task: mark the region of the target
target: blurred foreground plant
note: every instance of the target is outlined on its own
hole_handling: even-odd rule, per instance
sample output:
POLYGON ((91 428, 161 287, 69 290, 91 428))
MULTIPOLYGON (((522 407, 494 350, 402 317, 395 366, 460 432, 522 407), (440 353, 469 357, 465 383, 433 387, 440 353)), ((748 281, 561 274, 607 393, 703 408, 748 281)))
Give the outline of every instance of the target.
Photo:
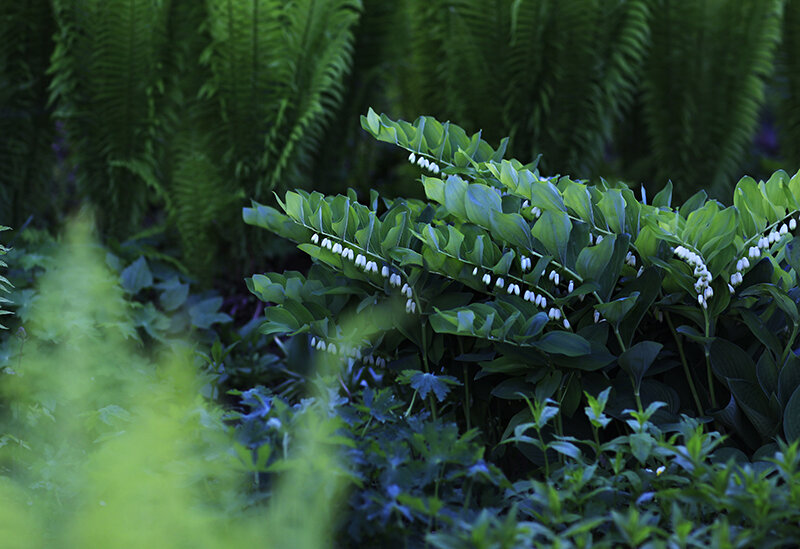
POLYGON ((54 265, 41 281, 40 293, 26 327, 30 340, 13 369, 7 367, 0 376, 0 538, 4 547, 224 547, 257 544, 272 547, 326 547, 334 514, 330 500, 345 486, 326 439, 331 428, 322 396, 299 419, 289 464, 276 486, 272 506, 249 506, 245 496, 247 473, 255 467, 249 459, 242 459, 221 419, 221 411, 200 398, 201 378, 195 373, 187 344, 164 349, 156 365, 135 347, 138 339, 124 295, 90 235, 90 223, 82 218, 71 227, 54 265), (314 521, 308 521, 305 510, 315 509, 314 521))

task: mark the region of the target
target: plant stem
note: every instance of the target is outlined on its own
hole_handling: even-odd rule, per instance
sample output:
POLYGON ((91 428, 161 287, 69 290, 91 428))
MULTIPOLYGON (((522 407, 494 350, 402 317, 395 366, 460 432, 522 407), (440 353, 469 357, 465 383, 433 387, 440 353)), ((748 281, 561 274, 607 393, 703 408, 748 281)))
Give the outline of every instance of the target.
POLYGON ((410 414, 414 404, 417 393, 416 389, 412 396, 412 400, 409 406, 404 415, 407 417, 410 414))
POLYGON ((545 471, 547 479, 549 479, 549 461, 547 455, 547 446, 544 441, 541 431, 541 429, 537 427, 536 429, 541 445, 542 452, 544 457, 545 471))
POLYGON ((466 423, 467 432, 471 429, 470 399, 469 387, 468 372, 468 368, 466 364, 463 365, 464 383, 465 398, 464 405, 464 412, 466 423))
POLYGON ((701 415, 705 414, 704 409, 702 405, 688 365, 684 349, 679 336, 675 329, 670 317, 669 313, 664 313, 668 325, 674 337, 685 375, 697 408, 701 415))
POLYGON ((782 353, 780 362, 779 367, 782 367, 784 365, 790 351, 791 351, 791 347, 797 336, 800 326, 798 323, 794 323, 793 330, 791 335, 782 353))

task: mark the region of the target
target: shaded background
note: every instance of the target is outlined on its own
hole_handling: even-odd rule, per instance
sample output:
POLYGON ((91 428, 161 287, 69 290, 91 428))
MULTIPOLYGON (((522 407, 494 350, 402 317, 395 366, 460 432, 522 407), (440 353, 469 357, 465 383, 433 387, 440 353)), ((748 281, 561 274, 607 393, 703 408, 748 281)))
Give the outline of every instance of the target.
POLYGON ((369 108, 411 121, 422 113, 450 120, 494 143, 511 135, 509 154, 526 163, 540 155, 542 172, 591 179, 602 177, 645 186, 650 197, 670 179, 680 200, 702 189, 727 204, 733 184, 744 174, 761 177, 780 167, 793 174, 800 166, 800 0, 401 0, 393 3, 380 0, 33 0, 0 6, 0 224, 53 227, 83 199, 93 203, 106 238, 121 241, 146 231, 179 256, 186 269, 207 284, 225 274, 284 267, 292 249, 242 226, 240 211, 251 199, 272 203, 273 191, 298 187, 330 193, 376 188, 388 196, 414 196, 413 171, 392 147, 376 144, 360 129, 359 116, 369 108))

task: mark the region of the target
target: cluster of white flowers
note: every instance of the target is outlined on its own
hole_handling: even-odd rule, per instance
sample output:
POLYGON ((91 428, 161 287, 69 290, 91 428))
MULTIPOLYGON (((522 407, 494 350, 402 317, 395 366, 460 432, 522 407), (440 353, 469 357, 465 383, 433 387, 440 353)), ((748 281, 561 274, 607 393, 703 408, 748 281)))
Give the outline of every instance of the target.
POLYGON ((369 355, 365 357, 363 362, 367 364, 373 364, 379 367, 385 367, 386 363, 385 359, 381 357, 374 357, 373 355, 369 355))
POLYGON ((555 321, 562 320, 562 316, 563 320, 562 322, 565 329, 570 329, 571 325, 566 317, 563 317, 561 310, 554 308, 550 308, 548 312, 548 316, 550 319, 555 321))
POLYGON ((605 238, 601 235, 597 235, 595 238, 592 233, 589 233, 589 244, 592 245, 600 244, 603 240, 605 238))
POLYGON ((524 300, 534 303, 537 307, 541 307, 543 308, 547 306, 547 301, 545 296, 536 294, 534 291, 526 290, 523 296, 524 300))
POLYGON ((325 351, 331 354, 338 354, 338 355, 354 359, 361 359, 362 355, 361 350, 355 347, 342 344, 339 346, 332 342, 327 343, 323 340, 312 337, 310 341, 311 347, 317 350, 325 351))
POLYGON ((702 257, 698 254, 687 249, 683 246, 679 246, 673 250, 677 256, 694 268, 693 273, 697 280, 694 286, 697 296, 698 304, 707 310, 707 302, 713 295, 713 290, 710 286, 713 277, 709 271, 702 257))
MULTIPOLYGON (((547 307, 547 298, 530 290, 525 290, 523 294, 520 284, 511 283, 506 287, 505 281, 502 277, 498 277, 495 281, 495 287, 500 288, 505 288, 509 295, 522 296, 524 300, 530 302, 543 309, 547 307)), ((557 321, 563 319, 563 325, 565 329, 570 329, 571 325, 558 308, 550 308, 548 312, 549 319, 557 321)), ((492 279, 490 273, 485 273, 482 278, 482 282, 491 286, 492 279)), ((558 273, 551 271, 550 276, 550 280, 556 281, 557 284, 560 281, 558 273)), ((574 291, 574 281, 570 280, 568 284, 568 292, 574 291)), ((523 257, 521 260, 523 265, 527 264, 530 269, 530 259, 523 257)), ((473 275, 477 276, 478 272, 478 268, 473 268, 473 275)))
POLYGON ((532 268, 532 263, 530 258, 523 255, 520 258, 520 266, 522 271, 524 272, 532 268))
POLYGON ((555 270, 551 270, 550 275, 549 273, 548 280, 553 281, 556 286, 560 283, 560 275, 555 270))
POLYGON ((401 287, 401 292, 407 299, 405 309, 407 313, 416 313, 416 303, 412 297, 412 288, 406 283, 401 287))
POLYGON ((439 174, 440 170, 439 166, 435 163, 428 160, 428 159, 421 155, 417 158, 413 152, 408 156, 408 161, 413 164, 416 163, 420 168, 428 169, 431 173, 435 174, 439 174))
POLYGON ((636 267, 636 257, 632 252, 628 251, 625 259, 625 263, 630 266, 632 267, 636 267))
MULTIPOLYGON (((353 260, 356 266, 361 268, 367 273, 373 273, 377 274, 379 272, 378 265, 375 261, 367 259, 366 255, 359 253, 357 256, 352 249, 342 245, 338 242, 334 243, 327 237, 322 239, 321 246, 330 250, 334 253, 339 253, 345 259, 353 260)), ((383 278, 388 278, 390 286, 395 287, 401 287, 401 293, 408 298, 406 304, 406 312, 414 313, 416 310, 416 304, 412 298, 412 292, 411 288, 408 284, 404 284, 400 275, 391 271, 388 265, 383 265, 380 270, 380 273, 383 278)), ((321 341, 312 344, 318 349, 325 350, 325 343, 321 341)), ((316 244, 321 240, 318 234, 313 234, 310 240, 316 244)), ((334 344, 334 351, 337 349, 334 344)))
POLYGON ((345 357, 354 360, 361 360, 365 364, 374 365, 380 367, 386 367, 386 360, 381 357, 375 357, 371 354, 362 357, 362 353, 360 349, 349 345, 341 344, 338 346, 332 342, 327 343, 323 340, 316 337, 311 337, 310 342, 311 347, 317 350, 323 351, 345 357))

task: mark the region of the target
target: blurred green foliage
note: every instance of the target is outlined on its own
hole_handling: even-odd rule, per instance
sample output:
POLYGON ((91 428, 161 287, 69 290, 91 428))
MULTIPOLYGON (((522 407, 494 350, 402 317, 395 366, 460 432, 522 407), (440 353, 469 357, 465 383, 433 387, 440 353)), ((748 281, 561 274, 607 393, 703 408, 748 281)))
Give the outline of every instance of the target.
MULTIPOLYGON (((744 165, 757 168, 780 159, 772 146, 753 144, 761 113, 778 113, 781 149, 790 169, 797 168, 795 65, 797 0, 716 0, 709 2, 618 0, 455 0, 380 2, 375 0, 211 1, 58 0, 0 7, 0 125, 2 221, 19 227, 31 214, 40 227, 60 216, 82 195, 95 203, 102 226, 123 240, 145 225, 160 225, 181 245, 183 262, 206 283, 230 260, 238 266, 282 249, 240 229, 236 212, 246 199, 270 200, 272 188, 367 189, 375 183, 389 195, 406 195, 403 170, 389 150, 372 148, 352 120, 370 106, 406 119, 421 113, 458 120, 493 143, 510 134, 509 150, 518 157, 537 158, 546 172, 629 180, 654 189, 672 178, 676 195, 684 199, 702 187, 723 198, 744 165)), ((776 131, 765 123, 759 143, 776 131)))
POLYGON ((234 443, 223 421, 222 410, 199 395, 206 378, 198 374, 189 345, 174 343, 158 352, 156 362, 140 350, 132 313, 118 278, 109 268, 85 218, 72 225, 41 282, 25 326, 23 344, 5 364, 0 379, 0 538, 4 547, 220 547, 256 545, 311 548, 329 546, 328 533, 336 513, 330 502, 340 495, 347 478, 338 472, 337 460, 329 441, 333 427, 320 406, 308 406, 291 433, 299 439, 283 468, 286 472, 274 489, 277 504, 267 505, 247 502, 247 478, 253 466, 247 449, 234 443), (315 508, 314 522, 307 522, 303 509, 315 508))

